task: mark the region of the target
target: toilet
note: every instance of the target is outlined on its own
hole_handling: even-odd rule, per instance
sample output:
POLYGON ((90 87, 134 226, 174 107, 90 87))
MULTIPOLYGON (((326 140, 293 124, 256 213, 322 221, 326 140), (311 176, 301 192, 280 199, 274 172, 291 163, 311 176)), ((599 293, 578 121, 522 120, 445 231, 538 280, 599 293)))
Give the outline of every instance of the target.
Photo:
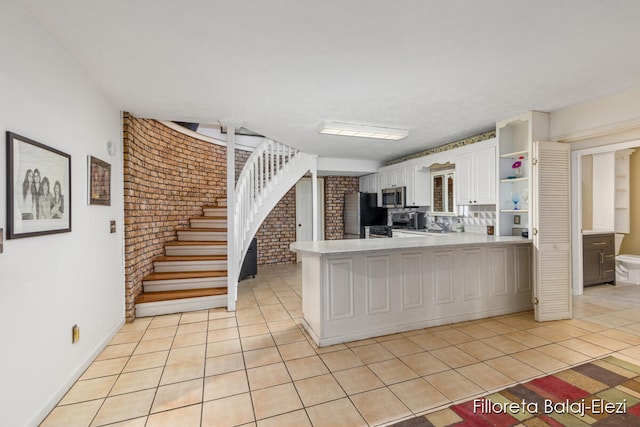
POLYGON ((615 238, 616 282, 621 282, 640 285, 640 255, 623 254, 619 254, 624 234, 615 234, 615 238))

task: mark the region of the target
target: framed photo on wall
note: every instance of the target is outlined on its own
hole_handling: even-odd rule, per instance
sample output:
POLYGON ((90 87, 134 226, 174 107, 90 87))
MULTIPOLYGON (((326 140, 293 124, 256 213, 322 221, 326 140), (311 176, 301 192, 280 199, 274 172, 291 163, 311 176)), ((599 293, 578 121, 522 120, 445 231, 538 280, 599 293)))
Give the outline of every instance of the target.
POLYGON ((12 132, 6 132, 7 150, 7 239, 12 239, 67 232, 71 232, 71 156, 58 150, 12 132))
POLYGON ((110 206, 110 192, 111 170, 111 165, 104 161, 90 155, 88 159, 89 183, 89 193, 88 197, 90 205, 99 205, 110 206))

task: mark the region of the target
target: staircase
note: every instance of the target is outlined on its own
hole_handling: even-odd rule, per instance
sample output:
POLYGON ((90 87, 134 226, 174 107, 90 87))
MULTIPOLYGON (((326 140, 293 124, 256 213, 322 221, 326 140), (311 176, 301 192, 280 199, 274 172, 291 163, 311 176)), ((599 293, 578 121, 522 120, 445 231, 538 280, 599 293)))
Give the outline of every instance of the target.
POLYGON ((142 317, 181 312, 194 311, 227 306, 227 214, 226 199, 219 199, 216 206, 203 206, 204 216, 190 219, 190 228, 177 230, 178 240, 165 243, 165 255, 154 259, 154 271, 143 279, 143 292, 135 299, 136 317, 142 317))
POLYGON ((228 310, 235 311, 237 295, 238 277, 244 259, 252 240, 261 224, 283 196, 291 189, 294 184, 308 172, 311 171, 314 182, 317 171, 317 158, 281 143, 266 138, 263 142, 258 146, 247 160, 235 186, 234 197, 235 201, 231 213, 233 232, 230 238, 230 270, 234 273, 229 276, 228 287, 228 310))
MULTIPOLYGON (((165 244, 165 255, 154 259, 154 271, 143 279, 143 292, 135 299, 136 317, 141 317, 222 307, 235 312, 239 273, 248 248, 259 227, 279 201, 304 174, 311 170, 313 176, 317 170, 317 158, 290 147, 265 138, 248 159, 236 183, 233 197, 235 201, 229 223, 227 219, 227 199, 219 199, 216 206, 203 207, 204 216, 190 219, 190 228, 177 231, 178 240, 165 244), (227 226, 233 227, 233 235, 228 237, 227 226), (228 276, 228 269, 234 273, 228 276)), ((227 171, 227 179, 233 181, 233 171, 227 171)))

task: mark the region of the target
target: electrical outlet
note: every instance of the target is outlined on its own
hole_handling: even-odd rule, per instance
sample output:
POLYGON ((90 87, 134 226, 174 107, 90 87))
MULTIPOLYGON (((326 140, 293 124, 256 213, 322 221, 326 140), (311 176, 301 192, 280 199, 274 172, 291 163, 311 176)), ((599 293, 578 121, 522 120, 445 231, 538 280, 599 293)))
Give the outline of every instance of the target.
POLYGON ((77 324, 72 326, 72 344, 78 342, 80 338, 80 330, 78 325, 77 324))
POLYGON ((116 231, 116 222, 115 220, 111 220, 110 223, 110 233, 115 233, 116 231))

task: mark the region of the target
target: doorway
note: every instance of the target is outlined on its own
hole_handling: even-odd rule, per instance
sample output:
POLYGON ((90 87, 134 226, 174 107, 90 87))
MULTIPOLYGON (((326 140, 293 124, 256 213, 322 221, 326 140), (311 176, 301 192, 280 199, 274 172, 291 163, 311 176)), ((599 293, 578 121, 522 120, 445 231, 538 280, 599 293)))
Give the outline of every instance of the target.
MULTIPOLYGON (((313 216, 312 191, 312 178, 304 177, 297 182, 295 187, 296 197, 296 241, 311 241, 313 235, 312 220, 313 216)), ((318 218, 318 227, 317 232, 318 240, 324 240, 324 178, 317 178, 317 196, 318 218)), ((298 256, 298 262, 301 260, 298 256)))
MULTIPOLYGON (((572 264, 573 295, 582 295, 584 291, 583 259, 584 255, 582 242, 583 230, 592 228, 598 221, 591 210, 589 205, 595 202, 604 204, 606 200, 601 200, 594 195, 588 178, 593 172, 593 164, 587 159, 591 156, 629 149, 640 149, 640 140, 629 141, 573 151, 571 164, 572 174, 572 264)), ((609 196, 613 200, 614 186, 612 182, 609 196)), ((631 180, 629 190, 633 191, 635 185, 631 180)))

